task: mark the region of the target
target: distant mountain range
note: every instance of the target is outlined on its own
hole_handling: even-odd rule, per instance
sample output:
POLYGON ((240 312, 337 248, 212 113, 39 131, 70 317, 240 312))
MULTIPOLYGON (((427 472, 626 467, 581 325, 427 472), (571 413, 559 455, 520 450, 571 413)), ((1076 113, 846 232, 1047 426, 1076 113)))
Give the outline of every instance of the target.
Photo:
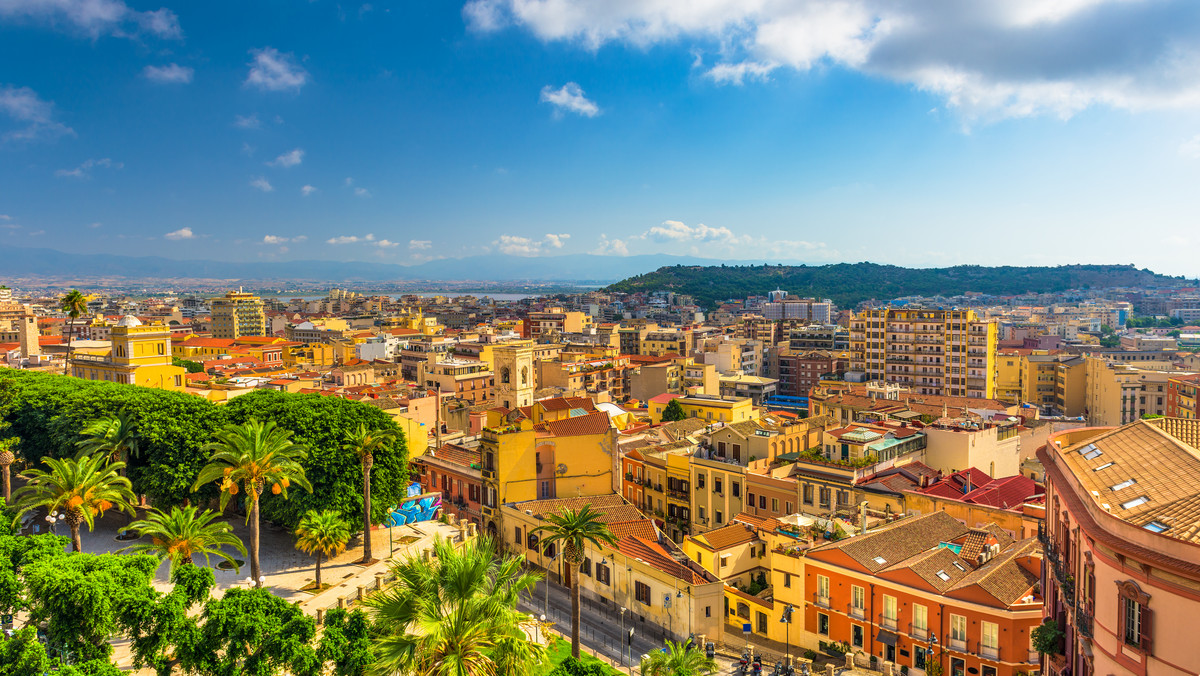
POLYGON ((532 258, 504 255, 492 255, 436 260, 413 266, 368 262, 343 262, 316 260, 281 262, 227 262, 204 260, 178 260, 159 257, 141 257, 107 254, 72 254, 44 248, 9 248, 5 252, 0 275, 15 277, 33 276, 78 279, 96 277, 129 279, 207 279, 252 282, 285 280, 347 282, 377 282, 423 280, 438 281, 514 281, 611 282, 669 265, 720 265, 718 260, 660 254, 622 257, 581 254, 532 258))
POLYGON ((829 298, 842 307, 850 307, 865 300, 888 300, 912 295, 931 296, 952 296, 972 292, 1002 296, 1059 292, 1072 289, 1127 287, 1173 287, 1195 285, 1197 281, 1161 275, 1130 265, 1075 265, 1051 267, 1025 267, 1013 266, 991 267, 966 265, 944 268, 909 268, 869 263, 842 263, 817 266, 754 265, 706 266, 681 264, 665 267, 629 278, 609 286, 608 290, 620 292, 639 292, 670 291, 693 296, 700 305, 711 307, 723 300, 765 294, 777 288, 805 297, 829 298))

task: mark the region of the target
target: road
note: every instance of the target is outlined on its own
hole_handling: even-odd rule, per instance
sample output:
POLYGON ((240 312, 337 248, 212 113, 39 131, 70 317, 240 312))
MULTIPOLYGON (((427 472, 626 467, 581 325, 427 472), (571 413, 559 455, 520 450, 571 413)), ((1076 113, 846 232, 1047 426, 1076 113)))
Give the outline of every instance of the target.
MULTIPOLYGON (((584 648, 604 655, 629 669, 632 660, 632 670, 636 670, 642 655, 661 649, 667 632, 653 623, 640 621, 625 612, 623 619, 618 609, 584 600, 581 610, 580 642, 584 648), (626 649, 622 640, 623 635, 632 626, 634 630, 633 644, 626 649)), ((554 623, 554 628, 569 637, 571 628, 571 607, 569 590, 561 585, 544 580, 539 582, 533 594, 521 602, 520 609, 537 617, 545 614, 547 621, 554 623), (547 584, 549 584, 547 609, 547 584)), ((720 674, 728 674, 733 672, 732 660, 718 655, 716 659, 720 674)))

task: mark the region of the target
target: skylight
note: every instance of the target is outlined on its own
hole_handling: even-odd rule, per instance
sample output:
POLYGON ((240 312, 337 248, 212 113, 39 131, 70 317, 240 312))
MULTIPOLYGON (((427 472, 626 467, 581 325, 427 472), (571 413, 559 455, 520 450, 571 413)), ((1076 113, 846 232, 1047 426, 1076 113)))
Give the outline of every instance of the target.
POLYGON ((1086 459, 1091 460, 1103 454, 1101 450, 1093 444, 1089 444, 1079 450, 1080 454, 1086 459))
POLYGON ((1160 522, 1156 521, 1152 521, 1144 526, 1145 529, 1156 533, 1161 533, 1169 529, 1169 526, 1160 522))
POLYGON ((1131 509, 1138 506, 1145 504, 1149 502, 1149 498, 1145 496, 1140 496, 1140 497, 1127 501, 1121 504, 1123 509, 1131 509))
POLYGON ((1128 479, 1112 486, 1110 490, 1118 491, 1133 485, 1136 483, 1136 479, 1128 479))
POLYGON ((954 560, 953 564, 956 568, 963 572, 966 570, 959 562, 955 561, 954 560))
POLYGON ((1107 462, 1103 464, 1094 468, 1093 471, 1098 471, 1106 469, 1114 465, 1114 462, 1107 462))
POLYGON ((873 558, 874 562, 881 565, 885 564, 888 562, 883 557, 877 556, 873 558))
POLYGON ((936 574, 940 579, 944 581, 948 581, 952 578, 943 570, 939 570, 936 574))

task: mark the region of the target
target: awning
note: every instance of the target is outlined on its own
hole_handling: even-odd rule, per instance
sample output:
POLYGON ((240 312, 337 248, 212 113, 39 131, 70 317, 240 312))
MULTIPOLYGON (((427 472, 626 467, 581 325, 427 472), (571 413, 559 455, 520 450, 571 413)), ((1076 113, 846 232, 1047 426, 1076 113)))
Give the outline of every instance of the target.
POLYGON ((877 641, 886 645, 895 647, 898 636, 893 632, 885 630, 879 630, 876 636, 877 641))

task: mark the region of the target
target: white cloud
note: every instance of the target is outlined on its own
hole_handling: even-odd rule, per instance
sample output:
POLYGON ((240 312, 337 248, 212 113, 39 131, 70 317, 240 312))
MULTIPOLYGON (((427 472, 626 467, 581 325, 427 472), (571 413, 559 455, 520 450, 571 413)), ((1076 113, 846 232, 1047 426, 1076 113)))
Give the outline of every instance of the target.
POLYGON ((302 195, 307 197, 316 192, 318 192, 318 189, 311 185, 305 185, 300 189, 302 194, 302 195))
POLYGON ((778 64, 749 61, 744 61, 739 63, 720 63, 715 65, 706 72, 705 76, 711 79, 718 84, 731 84, 740 86, 747 80, 766 80, 774 69, 778 67, 778 64))
POLYGON ((263 244, 274 245, 283 244, 291 240, 289 237, 278 236, 272 235, 265 235, 262 241, 263 244))
POLYGON ((701 224, 694 226, 689 226, 679 221, 668 220, 659 225, 652 228, 641 236, 661 242, 672 241, 680 242, 687 241, 697 241, 734 243, 737 239, 727 227, 711 227, 701 224))
POLYGON ((432 240, 409 240, 409 250, 429 250, 432 246, 432 240))
POLYGON ((177 230, 165 234, 164 237, 169 240, 182 240, 193 239, 194 235, 192 229, 188 227, 184 227, 177 230))
POLYGON ((266 163, 270 166, 288 168, 301 164, 305 153, 302 149, 297 148, 280 155, 273 161, 266 163))
POLYGON ((164 66, 159 66, 147 65, 143 70, 144 77, 153 82, 163 84, 184 84, 189 83, 193 80, 194 71, 191 67, 181 66, 175 63, 171 63, 164 66))
POLYGON ((393 242, 386 239, 382 239, 375 243, 375 245, 381 248, 393 248, 399 246, 399 242, 393 242))
POLYGON ((1122 0, 982 0, 954 3, 881 0, 650 0, 643 2, 567 2, 563 0, 469 0, 462 12, 471 30, 487 32, 515 24, 546 42, 572 42, 592 51, 613 41, 643 48, 667 42, 718 49, 723 62, 706 72, 715 82, 732 84, 766 76, 770 69, 787 68, 802 72, 833 65, 901 83, 937 96, 967 121, 1050 114, 1065 118, 1094 105, 1128 110, 1200 108, 1200 18, 1193 0, 1138 2, 1122 0))
POLYGON ((270 192, 274 190, 274 188, 268 180, 264 177, 257 177, 250 181, 250 186, 255 188, 264 192, 270 192))
POLYGON ((593 251, 594 254, 603 255, 628 256, 629 252, 627 242, 621 239, 615 238, 610 239, 603 233, 600 237, 600 243, 597 249, 593 251))
POLYGON ((103 224, 100 222, 93 222, 88 225, 88 227, 94 229, 102 227, 103 224))
POLYGON ((7 221, 13 220, 11 216, 6 214, 5 214, 0 214, 0 220, 7 221))
POLYGON ((325 241, 327 244, 338 245, 365 242, 373 242, 374 238, 373 234, 368 234, 364 236, 340 236, 331 238, 325 241))
POLYGON ((554 106, 556 115, 560 115, 564 112, 569 112, 591 118, 600 114, 601 110, 595 102, 588 99, 579 85, 573 82, 569 82, 557 90, 548 85, 541 90, 540 101, 544 103, 549 103, 554 106))
POLYGON ((248 116, 235 115, 234 126, 245 129, 258 129, 261 125, 260 121, 256 114, 252 114, 248 116))
POLYGON ((533 239, 519 236, 507 235, 502 235, 496 240, 491 243, 498 248, 500 252, 510 255, 523 256, 536 256, 542 254, 546 248, 561 249, 565 240, 570 238, 570 234, 546 234, 540 239, 533 239))
POLYGON ((1190 159, 1200 159, 1200 135, 1196 135, 1179 146, 1179 152, 1181 155, 1190 159))
POLYGON ((94 39, 104 35, 132 38, 147 34, 166 39, 179 39, 182 35, 177 16, 166 8, 153 11, 134 11, 121 0, 0 0, 0 19, 30 22, 85 34, 94 39))
POLYGON ((354 192, 355 196, 360 197, 370 197, 371 193, 365 188, 361 187, 355 187, 354 192))
POLYGON ((114 162, 109 158, 103 158, 99 159, 91 159, 85 160, 82 164, 72 170, 62 169, 58 170, 54 173, 57 177, 90 178, 90 170, 96 167, 116 169, 123 169, 123 164, 118 162, 114 162))
POLYGON ((18 124, 18 128, 7 131, 0 135, 0 141, 30 141, 51 139, 75 133, 72 129, 54 120, 54 104, 40 98, 33 90, 26 87, 15 87, 3 84, 0 88, 0 113, 10 118, 18 124))
POLYGON ((249 50, 253 57, 245 85, 269 91, 297 91, 308 82, 309 74, 297 61, 292 53, 282 53, 271 47, 249 50))

